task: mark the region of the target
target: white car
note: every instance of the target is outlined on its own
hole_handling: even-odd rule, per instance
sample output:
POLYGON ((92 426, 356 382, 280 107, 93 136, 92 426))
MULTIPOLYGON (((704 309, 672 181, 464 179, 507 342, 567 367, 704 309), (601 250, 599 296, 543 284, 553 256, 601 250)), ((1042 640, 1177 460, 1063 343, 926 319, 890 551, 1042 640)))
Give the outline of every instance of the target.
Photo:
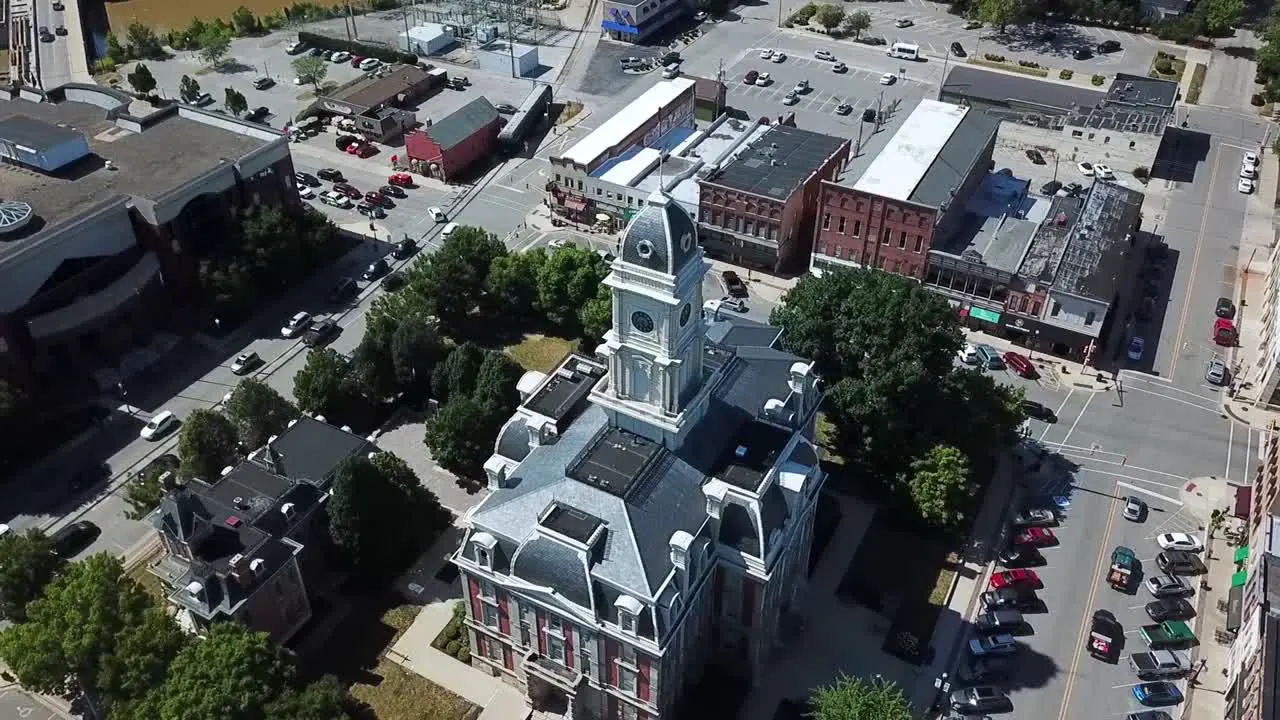
POLYGON ((759 73, 756 79, 755 84, 761 87, 766 87, 772 83, 771 74, 767 73, 759 73))
POLYGON ((697 22, 702 22, 706 20, 708 16, 706 12, 699 11, 694 14, 693 19, 697 22))
POLYGON ((773 54, 773 50, 765 48, 761 50, 759 54, 760 59, 768 60, 772 58, 773 54))
POLYGON ((972 638, 969 642, 970 653, 976 657, 996 655, 1007 655, 1015 653, 1017 648, 1013 636, 1008 634, 972 638))
POLYGON ((1096 176, 1101 179, 1108 180, 1114 179, 1114 174, 1110 167, 1104 164, 1099 164, 1094 166, 1094 171, 1096 176))
POLYGON ((1254 188, 1254 183, 1252 180, 1244 178, 1240 178, 1238 182, 1238 186, 1237 188, 1240 193, 1249 194, 1253 192, 1254 188))
POLYGON ((358 68, 363 71, 370 71, 375 70, 381 66, 381 61, 376 58, 367 58, 359 63, 358 68))
POLYGON ((1093 177, 1095 172, 1093 165, 1087 162, 1080 162, 1077 166, 1078 171, 1085 177, 1093 177))
POLYGON ((1203 551, 1204 547, 1200 539, 1196 536, 1184 533, 1164 533, 1157 537, 1158 544, 1162 550, 1173 550, 1197 553, 1203 551))
POLYGON ((441 234, 441 239, 447 239, 459 227, 457 223, 451 222, 444 226, 443 230, 441 234))
POLYGON ((809 84, 807 80, 799 80, 792 91, 797 94, 802 94, 806 93, 811 89, 809 84))
POLYGON ((432 207, 428 208, 428 213, 435 223, 447 222, 447 215, 438 207, 432 207))
POLYGON ((300 335, 308 329, 312 323, 312 316, 306 312, 297 312, 281 329, 281 335, 285 338, 294 338, 300 335))
POLYGON ((315 193, 310 186, 300 186, 298 189, 298 194, 300 198, 307 199, 315 199, 315 193))
POLYGON ((881 85, 892 85, 896 80, 896 75, 889 73, 885 73, 881 75, 881 76, 879 81, 881 85))
POLYGON ((312 84, 311 83, 310 79, 299 76, 294 76, 293 82, 296 86, 300 86, 308 84, 312 84))
POLYGON ((794 91, 789 91, 784 97, 782 102, 785 106, 789 106, 794 105, 798 103, 799 97, 794 91))
POLYGON ((1252 166, 1256 166, 1259 161, 1258 155, 1253 152, 1247 152, 1244 154, 1243 161, 1244 163, 1252 166))
POLYGON ((775 52, 771 58, 771 62, 778 64, 782 63, 788 58, 785 54, 781 52, 775 52))
POLYGON ((236 375, 241 375, 250 371, 262 363, 260 356, 255 352, 250 351, 242 353, 236 356, 230 367, 231 371, 236 375))
POLYGON ((971 344, 966 344, 961 350, 957 351, 957 358, 963 363, 967 365, 977 365, 981 363, 981 358, 975 346, 971 344))
POLYGON ((914 23, 912 20, 903 18, 895 21, 895 27, 901 29, 912 27, 914 23))
POLYGON ((815 58, 826 61, 834 62, 836 58, 833 53, 826 50, 820 50, 816 50, 814 54, 815 58))
POLYGON ((351 57, 351 53, 344 51, 340 51, 335 53, 330 57, 330 61, 335 64, 349 61, 351 57))
POLYGON ((1257 171, 1253 165, 1246 163, 1241 166, 1239 174, 1239 177, 1252 180, 1257 178, 1257 171))
POLYGON ((170 411, 165 410, 153 416, 149 422, 144 426, 140 432, 140 437, 148 441, 157 439, 165 434, 178 424, 178 419, 176 415, 170 411))

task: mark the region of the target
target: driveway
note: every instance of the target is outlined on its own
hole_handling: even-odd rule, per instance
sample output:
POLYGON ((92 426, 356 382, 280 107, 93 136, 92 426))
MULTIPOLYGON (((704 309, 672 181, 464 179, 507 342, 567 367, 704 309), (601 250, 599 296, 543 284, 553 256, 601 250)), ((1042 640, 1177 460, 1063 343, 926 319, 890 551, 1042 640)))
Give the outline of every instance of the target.
POLYGON ((479 503, 487 493, 483 483, 462 481, 436 464, 424 442, 426 427, 425 421, 406 414, 404 421, 394 425, 378 437, 376 443, 380 449, 394 454, 401 458, 418 474, 423 486, 435 493, 442 505, 458 517, 464 516, 466 512, 479 503))

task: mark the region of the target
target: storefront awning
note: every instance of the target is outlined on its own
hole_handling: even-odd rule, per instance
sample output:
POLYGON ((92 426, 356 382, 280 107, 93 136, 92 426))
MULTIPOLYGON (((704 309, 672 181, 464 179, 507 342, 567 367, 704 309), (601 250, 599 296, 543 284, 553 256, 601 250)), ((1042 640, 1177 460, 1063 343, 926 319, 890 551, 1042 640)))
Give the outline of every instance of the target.
POLYGON ((601 24, 604 29, 619 32, 625 34, 639 35, 639 28, 612 21, 604 20, 601 24))
POLYGON ((1232 574, 1231 588, 1236 588, 1244 586, 1247 582, 1247 571, 1243 570, 1232 574))
POLYGON ((1241 546, 1236 549, 1234 555, 1234 562, 1239 563, 1245 561, 1249 556, 1249 550, 1248 546, 1241 546))
POLYGON ((1236 489, 1233 513, 1234 517, 1247 520, 1249 516, 1252 499, 1252 486, 1241 486, 1236 489))
POLYGON ((1241 623, 1244 588, 1244 586, 1236 586, 1229 591, 1225 630, 1234 631, 1239 630, 1241 623))
POLYGON ((587 209, 587 199, 575 196, 569 196, 563 199, 564 206, 575 211, 581 211, 587 209))

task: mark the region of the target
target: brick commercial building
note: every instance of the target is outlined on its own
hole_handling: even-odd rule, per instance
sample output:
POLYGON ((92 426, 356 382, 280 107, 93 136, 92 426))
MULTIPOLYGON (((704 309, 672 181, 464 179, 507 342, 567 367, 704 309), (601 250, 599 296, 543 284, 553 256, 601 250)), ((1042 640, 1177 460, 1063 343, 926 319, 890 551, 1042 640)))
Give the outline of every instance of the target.
POLYGON ((850 148, 850 140, 782 125, 768 126, 730 161, 699 179, 699 217, 700 239, 708 254, 740 265, 759 268, 772 273, 795 274, 805 269, 813 249, 815 222, 824 181, 833 180, 844 168, 850 148))
POLYGON ((822 182, 820 217, 812 257, 812 268, 817 273, 830 266, 871 267, 923 279, 935 237, 945 237, 958 229, 966 213, 965 204, 990 170, 999 119, 958 105, 925 100, 914 110, 887 145, 860 175, 822 182))
POLYGON ((262 204, 299 208, 288 142, 277 130, 180 105, 157 109, 116 91, 94 86, 69 85, 51 92, 46 103, 8 97, 0 99, 0 154, 8 160, 0 169, 0 374, 34 392, 57 393, 84 400, 98 390, 89 383, 92 372, 147 342, 156 327, 186 331, 198 319, 197 259, 229 234, 238 210, 262 204))
POLYGON ((501 116, 485 97, 478 97, 449 115, 435 122, 429 128, 410 132, 406 137, 406 151, 411 169, 416 172, 446 182, 462 179, 475 170, 483 160, 490 159, 496 149, 501 116))
POLYGON ((613 322, 594 358, 571 353, 551 375, 525 378, 522 404, 501 431, 485 468, 491 492, 463 519, 465 534, 453 558, 462 575, 468 632, 475 666, 520 683, 535 706, 581 720, 650 720, 673 716, 684 691, 712 667, 754 682, 797 629, 795 611, 805 589, 817 499, 825 479, 813 441, 820 386, 810 363, 777 349, 746 344, 748 335, 771 342, 778 333, 736 333, 743 345, 727 344, 735 333, 710 334, 701 316, 703 279, 707 271, 693 219, 668 197, 657 195, 631 220, 605 283, 613 293, 613 322))
POLYGON ((410 106, 429 96, 444 86, 448 74, 442 69, 427 70, 413 65, 397 65, 375 74, 359 77, 319 97, 318 104, 324 111, 348 117, 356 124, 357 130, 371 140, 383 141, 400 135, 420 124, 410 106))
POLYGON ((1280 715, 1280 677, 1276 676, 1280 669, 1280 501, 1276 498, 1280 485, 1280 440, 1273 422, 1264 435, 1259 452, 1262 461, 1252 485, 1238 487, 1235 516, 1246 517, 1246 544, 1235 549, 1236 570, 1229 589, 1225 623, 1221 630, 1233 635, 1225 674, 1228 679, 1225 720, 1271 720, 1280 715))

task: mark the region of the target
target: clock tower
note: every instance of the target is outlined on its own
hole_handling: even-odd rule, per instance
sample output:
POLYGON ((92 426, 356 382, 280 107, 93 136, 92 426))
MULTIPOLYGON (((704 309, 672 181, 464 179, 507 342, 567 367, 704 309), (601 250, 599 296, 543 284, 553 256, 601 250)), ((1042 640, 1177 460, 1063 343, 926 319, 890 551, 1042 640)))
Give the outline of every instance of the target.
POLYGON ((703 356, 706 330, 702 318, 702 282, 707 270, 694 221, 674 200, 660 192, 651 196, 624 233, 618 258, 612 263, 610 275, 603 281, 613 292, 613 323, 597 352, 608 358, 609 376, 593 395, 593 400, 607 410, 615 424, 676 449, 686 433, 700 418, 705 407, 703 356))

